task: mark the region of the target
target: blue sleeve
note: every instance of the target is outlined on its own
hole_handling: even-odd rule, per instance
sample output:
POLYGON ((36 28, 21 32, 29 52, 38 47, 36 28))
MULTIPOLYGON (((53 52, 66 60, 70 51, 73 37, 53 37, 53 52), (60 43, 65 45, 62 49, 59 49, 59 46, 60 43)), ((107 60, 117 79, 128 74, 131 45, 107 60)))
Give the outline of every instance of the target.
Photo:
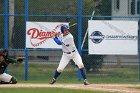
POLYGON ((59 45, 62 45, 62 42, 56 37, 52 39, 59 45))

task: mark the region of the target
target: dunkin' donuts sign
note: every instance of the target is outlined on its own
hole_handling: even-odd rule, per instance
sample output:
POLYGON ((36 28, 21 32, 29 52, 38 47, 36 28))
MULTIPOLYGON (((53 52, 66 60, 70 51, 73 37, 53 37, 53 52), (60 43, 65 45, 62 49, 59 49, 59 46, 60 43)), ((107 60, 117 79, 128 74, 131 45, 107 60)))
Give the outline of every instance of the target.
POLYGON ((32 22, 28 21, 27 23, 26 21, 26 48, 61 48, 61 46, 56 44, 52 38, 50 37, 57 32, 60 32, 60 27, 65 24, 68 25, 68 23, 56 22, 32 22))

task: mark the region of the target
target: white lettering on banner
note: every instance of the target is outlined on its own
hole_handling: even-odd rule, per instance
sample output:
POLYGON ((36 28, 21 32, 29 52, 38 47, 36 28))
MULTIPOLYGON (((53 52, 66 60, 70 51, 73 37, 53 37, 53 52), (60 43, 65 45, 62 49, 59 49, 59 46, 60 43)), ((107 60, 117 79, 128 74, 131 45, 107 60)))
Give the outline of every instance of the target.
POLYGON ((95 20, 89 20, 88 23, 88 27, 89 31, 88 35, 89 37, 88 41, 89 47, 89 54, 93 54, 108 55, 137 55, 138 53, 138 22, 136 21, 116 21, 110 20, 112 21, 105 20, 107 21, 95 20))

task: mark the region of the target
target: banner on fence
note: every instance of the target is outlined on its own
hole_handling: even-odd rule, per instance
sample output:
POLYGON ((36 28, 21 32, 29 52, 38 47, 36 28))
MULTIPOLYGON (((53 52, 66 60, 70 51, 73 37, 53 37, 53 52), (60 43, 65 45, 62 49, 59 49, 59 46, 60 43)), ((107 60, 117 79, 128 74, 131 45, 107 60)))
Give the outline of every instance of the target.
POLYGON ((68 23, 58 22, 35 22, 27 21, 26 24, 26 48, 61 48, 61 46, 56 44, 55 42, 51 37, 51 35, 55 33, 56 32, 60 32, 60 27, 64 24, 68 25, 68 23))
POLYGON ((137 55, 138 53, 138 22, 136 21, 110 21, 104 20, 106 21, 97 20, 99 21, 93 20, 89 20, 88 23, 88 38, 89 36, 88 42, 89 50, 89 54, 107 55, 137 55))

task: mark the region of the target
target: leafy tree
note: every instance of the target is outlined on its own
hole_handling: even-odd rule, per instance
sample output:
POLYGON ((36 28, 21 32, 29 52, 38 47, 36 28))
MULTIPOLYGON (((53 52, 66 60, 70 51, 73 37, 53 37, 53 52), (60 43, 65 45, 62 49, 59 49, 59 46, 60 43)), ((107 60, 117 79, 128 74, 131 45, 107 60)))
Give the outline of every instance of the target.
POLYGON ((88 55, 88 53, 84 52, 83 51, 82 57, 85 67, 85 68, 88 73, 89 71, 98 72, 100 68, 101 69, 102 68, 103 58, 105 56, 101 55, 88 55))
MULTIPOLYGON (((94 3, 93 0, 85 0, 83 4, 84 9, 83 7, 83 14, 86 15, 90 15, 91 17, 92 12, 95 11, 94 17, 95 16, 110 16, 111 14, 111 0, 100 0, 94 0, 94 3), (86 12, 84 12, 84 11, 88 11, 86 12), (95 1, 96 1, 96 5, 95 2, 95 1)), ((86 51, 82 52, 82 57, 85 67, 87 71, 87 72, 91 70, 94 71, 99 71, 99 70, 102 66, 104 56, 102 55, 88 55, 87 51, 85 52, 86 51)), ((88 19, 87 21, 87 19, 83 19, 83 23, 84 25, 82 29, 83 31, 83 38, 86 32, 88 19)), ((88 49, 88 40, 87 38, 84 44, 84 49, 88 49)), ((112 19, 110 18, 95 18, 93 17, 94 20, 103 19, 112 19)))

